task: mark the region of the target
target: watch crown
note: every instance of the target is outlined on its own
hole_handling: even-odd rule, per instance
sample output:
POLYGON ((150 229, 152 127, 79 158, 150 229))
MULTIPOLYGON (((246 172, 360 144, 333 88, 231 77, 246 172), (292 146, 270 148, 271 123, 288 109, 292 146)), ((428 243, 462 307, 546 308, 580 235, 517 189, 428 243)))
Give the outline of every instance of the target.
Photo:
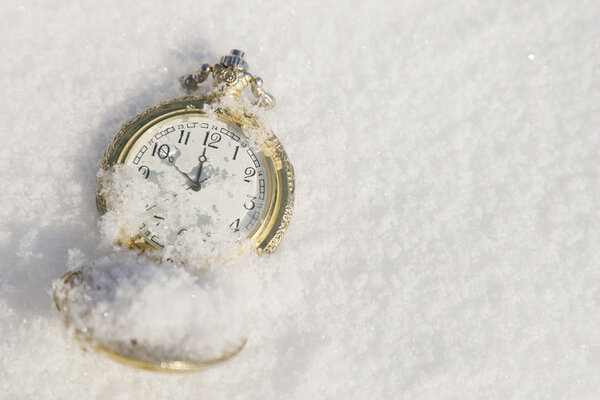
POLYGON ((240 50, 232 49, 229 55, 226 55, 221 58, 221 64, 225 67, 231 67, 236 70, 240 70, 244 71, 248 69, 248 63, 244 59, 244 52, 240 50))

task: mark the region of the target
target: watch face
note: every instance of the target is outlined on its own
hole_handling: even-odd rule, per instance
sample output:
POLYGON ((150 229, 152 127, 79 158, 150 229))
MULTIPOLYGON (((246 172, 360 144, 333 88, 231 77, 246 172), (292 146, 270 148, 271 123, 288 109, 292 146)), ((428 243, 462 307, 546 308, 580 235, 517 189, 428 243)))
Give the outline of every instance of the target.
POLYGON ((189 113, 169 118, 142 128, 139 132, 122 162, 137 169, 142 178, 158 191, 154 204, 147 204, 143 219, 140 223, 140 233, 156 248, 175 242, 181 235, 202 233, 208 237, 219 232, 227 231, 233 237, 249 237, 258 227, 268 201, 269 183, 267 167, 259 149, 248 140, 240 130, 215 117, 199 113, 189 113))

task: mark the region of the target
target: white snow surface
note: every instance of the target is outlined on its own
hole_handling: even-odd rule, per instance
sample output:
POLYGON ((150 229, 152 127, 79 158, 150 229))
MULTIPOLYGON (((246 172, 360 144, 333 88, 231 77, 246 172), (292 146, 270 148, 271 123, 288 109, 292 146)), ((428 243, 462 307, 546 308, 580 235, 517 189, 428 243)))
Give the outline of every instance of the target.
POLYGON ((597 1, 539 1, 518 2, 414 0, 390 2, 308 1, 148 2, 5 1, 0 7, 0 103, 0 127, 0 399, 131 399, 196 398, 219 399, 416 399, 599 398, 600 390, 600 8, 597 1), (294 163, 297 181, 296 205, 291 227, 278 250, 229 275, 231 286, 246 296, 252 320, 245 349, 231 360, 195 374, 164 374, 133 369, 93 352, 84 352, 66 330, 50 298, 52 283, 79 259, 100 260, 115 250, 103 245, 95 203, 96 174, 106 144, 125 120, 155 103, 183 95, 176 80, 205 62, 215 62, 232 48, 244 49, 251 71, 263 78, 265 89, 277 98, 277 106, 264 114, 294 163))

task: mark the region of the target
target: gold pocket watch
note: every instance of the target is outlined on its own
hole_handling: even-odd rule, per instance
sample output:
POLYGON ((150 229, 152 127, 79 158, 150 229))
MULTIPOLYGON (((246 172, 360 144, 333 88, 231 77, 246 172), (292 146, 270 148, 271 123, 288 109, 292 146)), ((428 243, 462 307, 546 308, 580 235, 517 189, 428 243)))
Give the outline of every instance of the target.
MULTIPOLYGON (((125 123, 119 130, 106 149, 101 164, 102 170, 108 171, 120 165, 137 170, 138 178, 166 193, 165 201, 146 205, 140 214, 137 233, 120 236, 120 243, 149 252, 158 251, 176 242, 181 235, 202 232, 208 236, 214 231, 225 232, 234 238, 245 239, 258 254, 270 253, 278 246, 290 221, 294 200, 294 175, 293 168, 279 140, 250 110, 257 106, 266 109, 273 108, 275 99, 262 88, 262 80, 250 74, 242 51, 233 50, 215 65, 204 64, 197 71, 180 79, 189 96, 170 100, 148 108, 125 123), (249 85, 254 99, 254 106, 246 107, 240 96, 249 85), (205 94, 199 96, 199 84, 212 77, 214 88, 205 94), (193 210, 192 215, 182 219, 177 218, 177 210, 193 210), (169 189, 174 186, 180 188, 169 196, 169 189)), ((135 349, 121 351, 94 338, 92 329, 78 329, 75 333, 80 340, 117 359, 143 368, 162 370, 193 370, 233 356, 243 348, 245 341, 237 348, 216 359, 168 359, 137 356, 135 349)), ((85 285, 85 280, 80 270, 63 275, 54 293, 54 302, 66 321, 70 322, 69 310, 71 298, 63 293, 76 285, 85 285)), ((111 210, 110 195, 110 184, 101 177, 98 184, 97 207, 101 215, 111 210)))

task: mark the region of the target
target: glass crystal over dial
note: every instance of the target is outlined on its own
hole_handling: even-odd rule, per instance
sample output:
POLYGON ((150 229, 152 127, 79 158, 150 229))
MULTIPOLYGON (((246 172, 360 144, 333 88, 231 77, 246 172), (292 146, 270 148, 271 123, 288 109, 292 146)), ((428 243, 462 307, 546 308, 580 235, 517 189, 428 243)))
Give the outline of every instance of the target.
POLYGON ((261 153, 244 135, 240 130, 217 118, 198 113, 174 116, 144 129, 132 145, 124 161, 126 165, 134 166, 145 180, 154 184, 161 193, 156 204, 148 204, 143 219, 140 223, 140 233, 154 246, 161 247, 176 240, 178 236, 192 230, 199 231, 208 236, 216 232, 228 231, 240 237, 250 236, 258 226, 264 211, 268 206, 268 171, 261 153))

